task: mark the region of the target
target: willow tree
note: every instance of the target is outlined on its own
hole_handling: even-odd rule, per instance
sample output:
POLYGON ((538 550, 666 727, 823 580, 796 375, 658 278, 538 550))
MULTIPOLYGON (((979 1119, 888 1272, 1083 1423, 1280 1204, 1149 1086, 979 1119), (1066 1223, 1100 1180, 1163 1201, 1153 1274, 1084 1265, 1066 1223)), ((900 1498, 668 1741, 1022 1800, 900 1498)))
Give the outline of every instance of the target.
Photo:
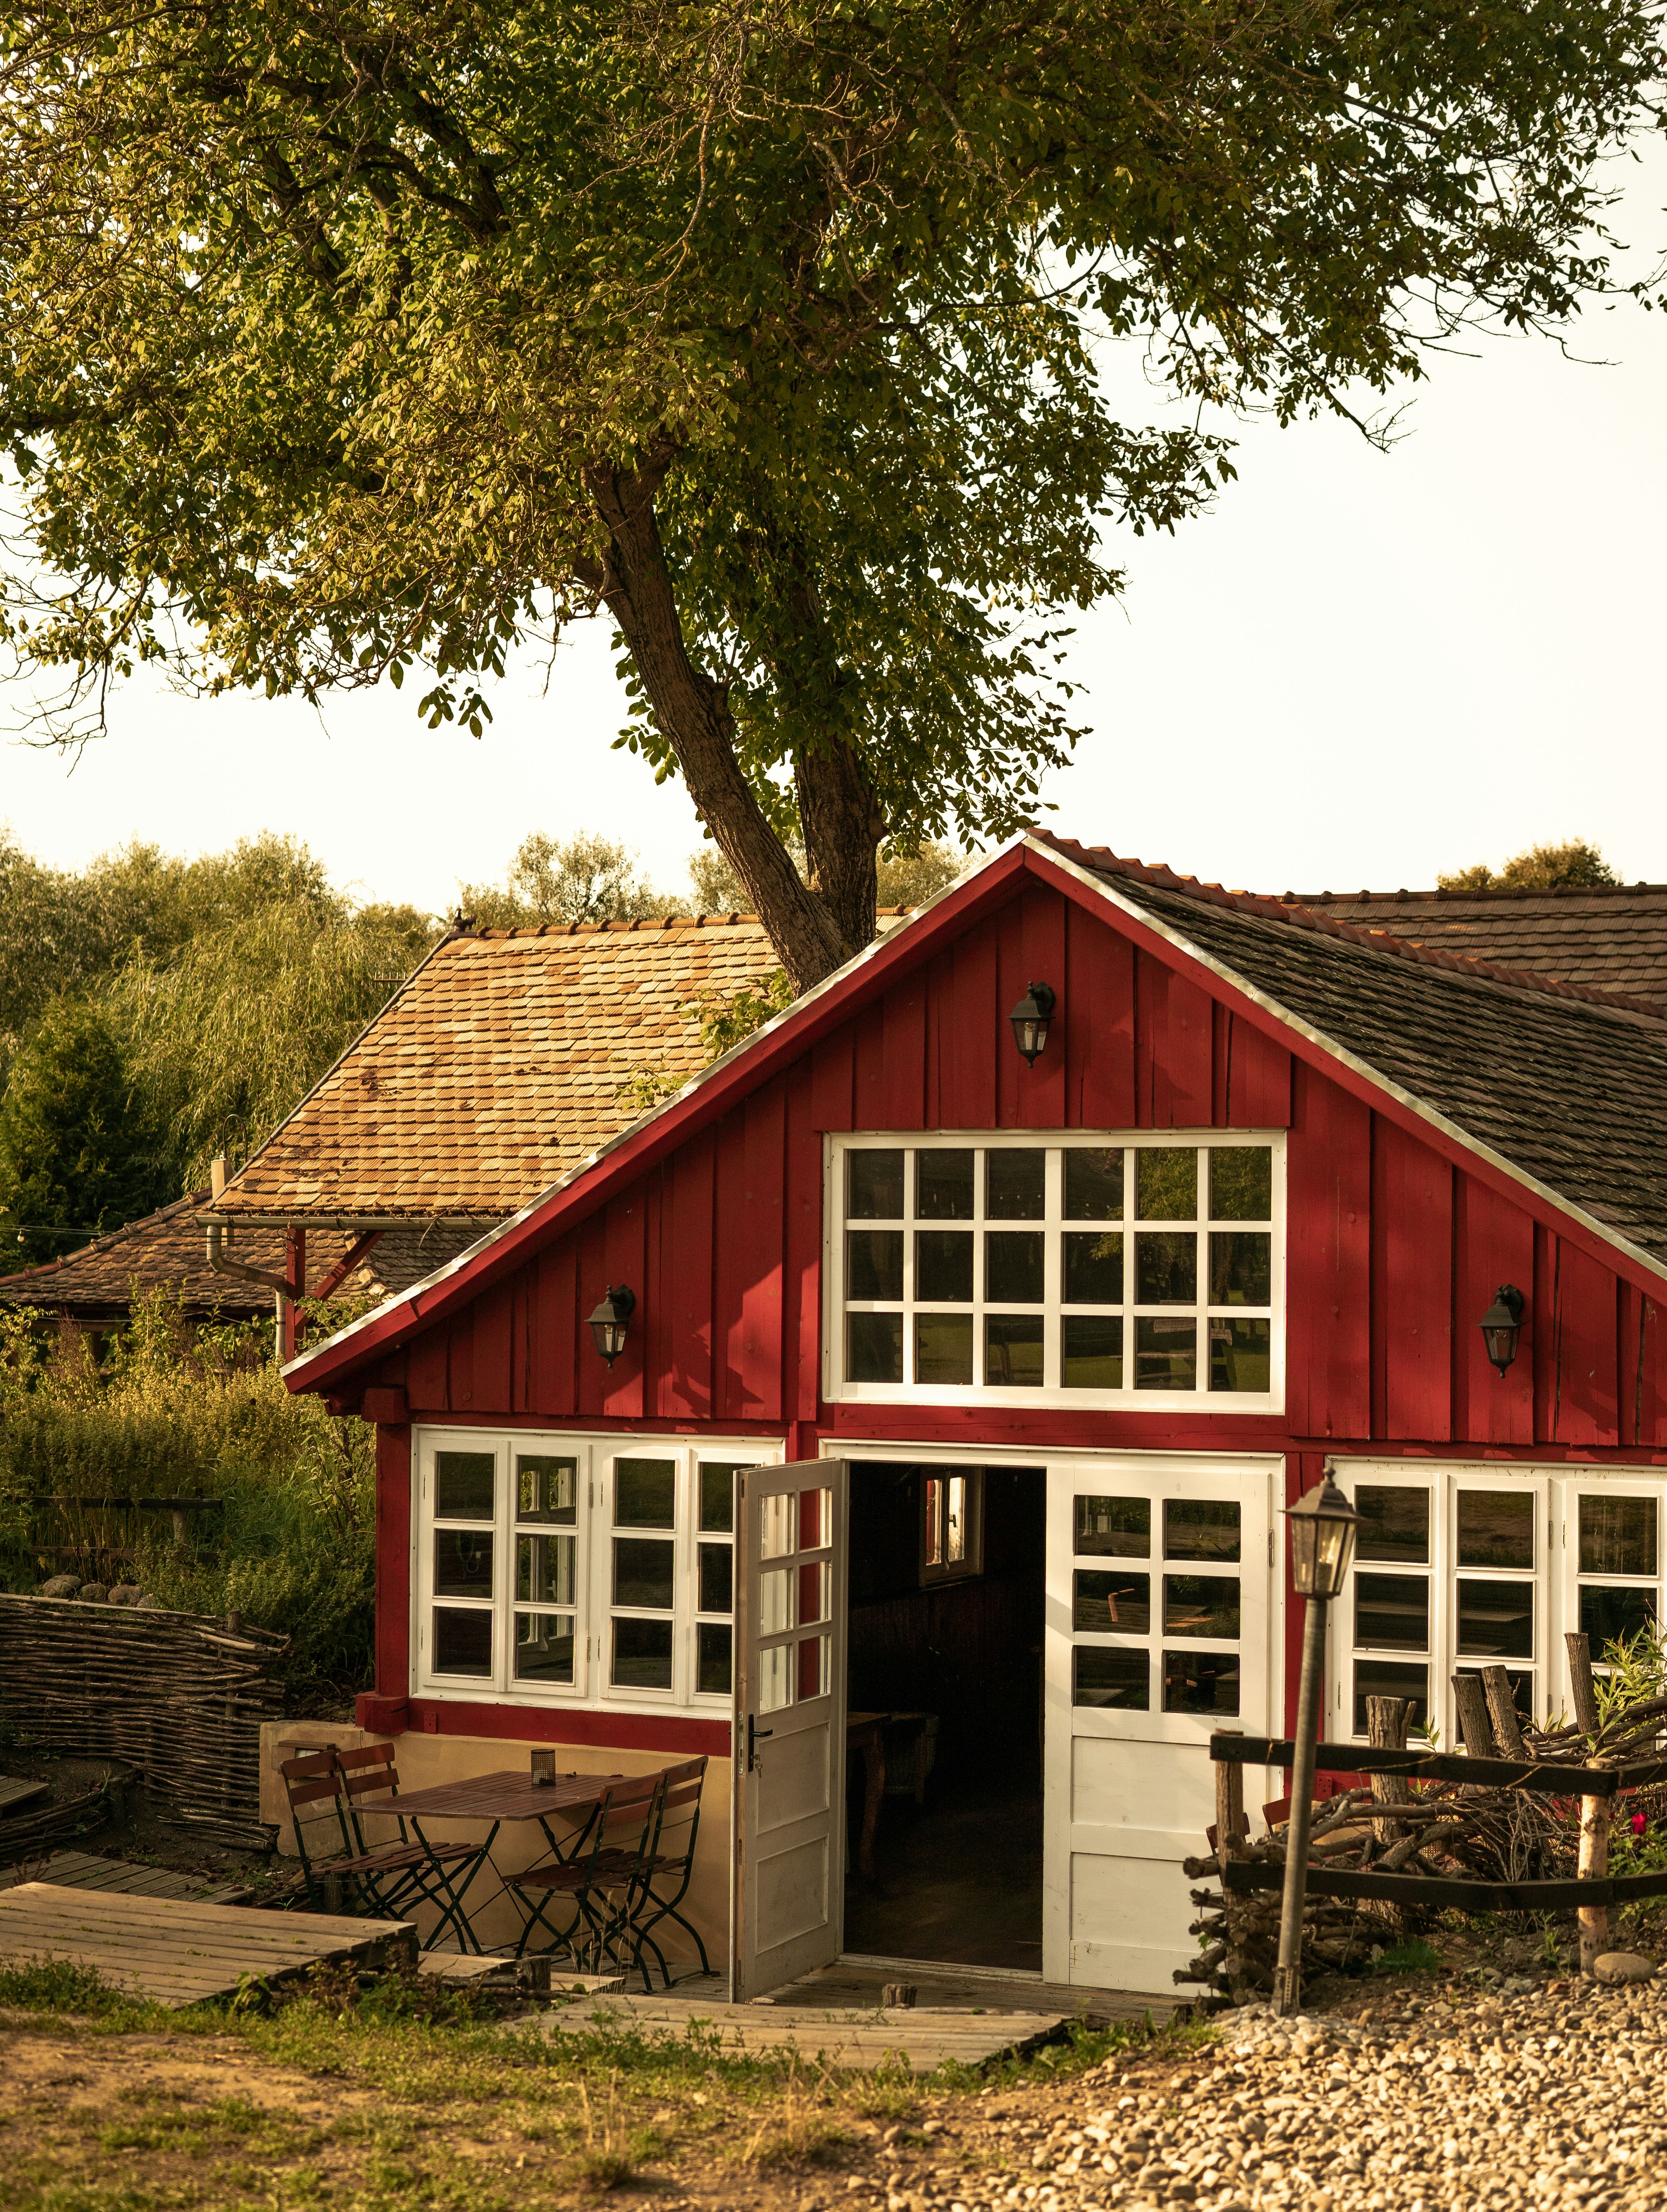
POLYGON ((306 694, 425 672, 424 711, 480 731, 490 683, 520 638, 601 613, 614 622, 636 711, 624 738, 685 786, 802 988, 873 933, 877 842, 1001 836, 1032 811, 1038 776, 1076 741, 1062 653, 1071 614, 1118 589, 1108 532, 1173 526, 1208 501, 1228 463, 1186 408, 1161 432, 1116 420, 1097 374, 1101 342, 1144 344, 1153 373, 1182 399, 1297 415, 1388 389, 1464 324, 1560 325, 1607 283, 1597 163, 1647 112, 1659 59, 1648 0, 1420 0, 1394 9, 1299 0, 10 0, 0 70, 0 416, 21 483, 8 619, 25 657, 69 672, 71 717, 139 660, 163 656, 190 681, 306 694))

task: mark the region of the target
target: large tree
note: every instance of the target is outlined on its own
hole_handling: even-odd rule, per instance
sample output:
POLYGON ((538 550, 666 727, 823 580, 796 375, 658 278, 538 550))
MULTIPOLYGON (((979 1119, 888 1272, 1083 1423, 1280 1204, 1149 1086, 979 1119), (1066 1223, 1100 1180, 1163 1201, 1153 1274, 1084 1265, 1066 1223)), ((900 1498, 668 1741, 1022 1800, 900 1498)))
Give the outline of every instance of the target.
POLYGON ((684 784, 802 988, 873 933, 877 842, 1006 834, 1075 738, 1058 659, 1070 613, 1116 590, 1105 526, 1171 526, 1207 501, 1226 461, 1186 409, 1162 432, 1121 425, 1104 400, 1096 346, 1144 343, 1154 376, 1186 400, 1297 414, 1390 387, 1464 324, 1558 325, 1607 282, 1595 164, 1648 109, 1658 67, 1655 0, 1418 0, 1395 9, 1312 0, 10 0, 0 76, 0 423, 23 480, 11 635, 101 702, 109 675, 158 653, 204 682, 312 693, 429 669, 428 712, 479 729, 488 683, 524 632, 606 611, 639 708, 625 739, 684 784))

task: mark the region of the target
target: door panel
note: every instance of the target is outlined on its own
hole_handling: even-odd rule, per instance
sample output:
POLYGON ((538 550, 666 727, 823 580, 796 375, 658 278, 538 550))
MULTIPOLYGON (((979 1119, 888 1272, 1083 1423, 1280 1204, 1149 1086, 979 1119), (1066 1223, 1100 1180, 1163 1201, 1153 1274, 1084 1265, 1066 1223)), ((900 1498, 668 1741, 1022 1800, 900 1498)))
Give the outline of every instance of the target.
POLYGON ((1215 1809, 1208 1739, 1217 1728, 1268 1733, 1275 1608, 1270 1532, 1275 1462, 1109 1456, 1049 1465, 1045 1647, 1044 1972, 1050 1980, 1172 1995, 1172 1972, 1194 1956, 1188 1888, 1178 1862, 1199 1851, 1215 1809))
POLYGON ((843 1462, 820 1461, 745 1471, 737 1476, 733 1750, 734 1863, 732 1877, 731 2002, 745 2002, 837 1957, 843 1940, 847 1470, 843 1462))

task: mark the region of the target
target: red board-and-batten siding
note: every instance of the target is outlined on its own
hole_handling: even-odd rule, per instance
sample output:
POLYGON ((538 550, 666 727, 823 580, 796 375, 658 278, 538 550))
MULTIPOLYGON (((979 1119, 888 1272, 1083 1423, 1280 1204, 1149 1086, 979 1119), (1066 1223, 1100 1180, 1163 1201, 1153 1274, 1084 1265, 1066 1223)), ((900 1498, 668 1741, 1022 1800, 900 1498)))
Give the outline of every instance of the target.
MULTIPOLYGON (((784 1432, 791 1458, 838 1436, 959 1443, 985 1456, 1003 1446, 1285 1451, 1293 1495, 1316 1481, 1325 1451, 1354 1447, 1495 1456, 1667 1458, 1667 1418, 1658 1304, 1460 1162, 1459 1149, 1369 1103, 1360 1084, 1287 1048, 1273 1018, 1235 1008, 1122 927, 1031 877, 955 938, 516 1268, 378 1361, 365 1380, 404 1385, 415 1421, 784 1432), (820 1395, 824 1132, 1208 1127, 1287 1129, 1287 1409, 1282 1416, 824 1404, 820 1395), (1053 981, 1062 1006, 1054 1042, 1029 1071, 1012 1048, 1007 1015, 1031 977, 1053 981), (1520 1357, 1503 1379, 1487 1364, 1476 1321, 1506 1279, 1530 1292, 1520 1357), (593 1355, 585 1318, 607 1284, 636 1289, 639 1322, 611 1370, 593 1355)), ((408 1431, 384 1431, 379 1681, 401 1697, 407 1670, 408 1431)), ((444 1725, 538 1734, 542 1709, 451 1707, 444 1725)), ((630 1724, 612 1715, 549 1715, 566 1740, 628 1741, 630 1724)), ((710 1723, 643 1723, 660 1742, 666 1727, 709 1733, 710 1723)))

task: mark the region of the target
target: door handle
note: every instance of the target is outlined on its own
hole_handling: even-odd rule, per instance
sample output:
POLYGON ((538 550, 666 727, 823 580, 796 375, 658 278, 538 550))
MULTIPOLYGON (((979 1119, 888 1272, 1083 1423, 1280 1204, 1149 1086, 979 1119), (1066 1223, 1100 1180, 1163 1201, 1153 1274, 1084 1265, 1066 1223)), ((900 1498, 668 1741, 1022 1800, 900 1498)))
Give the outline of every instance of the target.
POLYGON ((758 1764, 756 1747, 757 1741, 773 1736, 773 1729, 757 1728, 755 1716, 749 1713, 747 1725, 747 1771, 758 1771, 758 1764))

